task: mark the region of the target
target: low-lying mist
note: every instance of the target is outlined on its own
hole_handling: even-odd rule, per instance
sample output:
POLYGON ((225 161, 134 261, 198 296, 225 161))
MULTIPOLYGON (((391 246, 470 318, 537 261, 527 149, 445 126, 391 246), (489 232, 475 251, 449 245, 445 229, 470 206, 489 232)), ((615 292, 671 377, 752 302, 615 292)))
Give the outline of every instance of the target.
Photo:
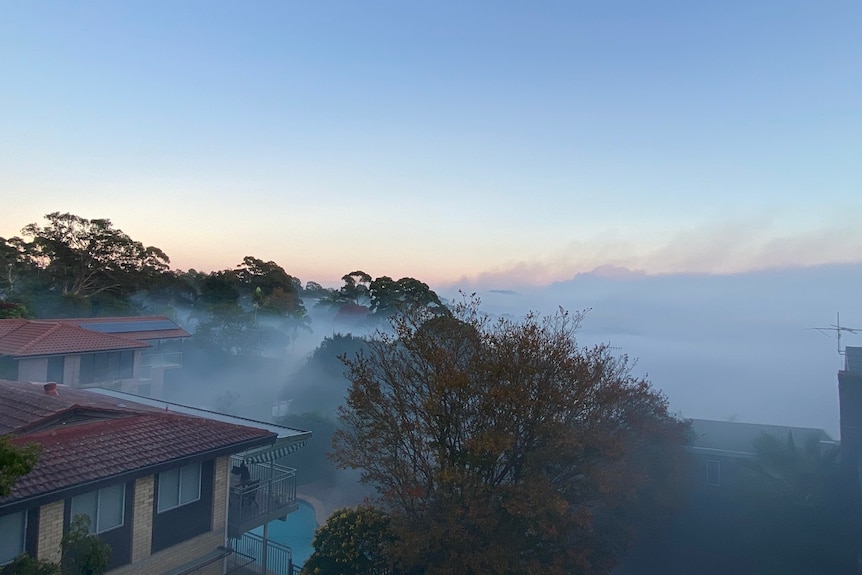
MULTIPOLYGON (((654 385, 668 396, 672 409, 687 417, 818 427, 838 438, 837 372, 844 362, 837 352, 836 332, 813 329, 835 325, 837 312, 841 313, 841 326, 862 327, 862 311, 857 287, 862 285, 862 265, 839 265, 726 275, 678 275, 650 276, 634 273, 582 273, 571 280, 536 289, 478 291, 486 313, 519 316, 529 309, 547 313, 560 306, 572 310, 590 309, 580 331, 580 344, 607 343, 638 361, 636 371, 648 375, 654 385)), ((862 336, 843 331, 841 345, 862 345, 862 336)), ((440 294, 448 298, 459 297, 455 288, 440 294)))
MULTIPOLYGON (((579 330, 580 345, 610 344, 616 352, 637 360, 635 373, 646 376, 668 396, 671 409, 684 417, 766 423, 821 428, 838 439, 837 370, 842 366, 834 331, 818 330, 836 322, 835 312, 841 311, 841 326, 862 326, 862 314, 855 296, 856 286, 862 285, 862 266, 850 265, 726 275, 680 275, 650 276, 633 273, 589 273, 542 288, 510 290, 505 286, 478 291, 483 311, 491 316, 523 317, 529 310, 547 314, 559 308, 589 311, 579 330)), ((260 326, 280 335, 269 340, 259 354, 225 361, 187 342, 188 363, 167 382, 166 399, 263 420, 277 420, 315 433, 314 443, 290 456, 286 464, 303 469, 299 480, 323 485, 330 505, 353 504, 369 493, 356 489, 356 476, 335 471, 325 456, 348 385, 339 355, 352 356, 362 345, 362 337, 387 324, 337 315, 331 308, 316 307, 314 299, 305 301, 311 320, 304 329, 286 330, 278 318, 258 316, 260 326)), ((471 290, 451 287, 437 293, 451 302, 460 299, 471 290)), ((862 336, 843 331, 842 345, 862 345, 862 336)), ((178 320, 193 331, 196 318, 179 310, 178 320)))

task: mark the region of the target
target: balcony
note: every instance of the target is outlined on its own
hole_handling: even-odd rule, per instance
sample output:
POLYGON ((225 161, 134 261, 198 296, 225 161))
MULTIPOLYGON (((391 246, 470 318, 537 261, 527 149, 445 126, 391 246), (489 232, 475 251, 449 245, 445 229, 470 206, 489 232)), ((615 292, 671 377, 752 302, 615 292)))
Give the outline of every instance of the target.
POLYGON ((292 558, 292 552, 289 547, 270 541, 265 541, 259 536, 252 533, 245 533, 241 537, 230 540, 230 547, 234 552, 227 561, 227 573, 232 573, 238 575, 294 575, 299 572, 300 567, 294 564, 292 558))
POLYGON ((182 367, 182 352, 175 352, 147 353, 142 353, 141 358, 141 366, 147 368, 156 368, 165 369, 182 367))
MULTIPOLYGON (((238 480, 238 475, 232 474, 232 484, 229 489, 228 526, 228 535, 232 538, 241 537, 245 532, 276 519, 284 517, 298 508, 296 497, 296 470, 271 463, 263 464, 246 464, 248 478, 238 480)), ((240 459, 234 457, 232 461, 237 469, 241 463, 240 459)))

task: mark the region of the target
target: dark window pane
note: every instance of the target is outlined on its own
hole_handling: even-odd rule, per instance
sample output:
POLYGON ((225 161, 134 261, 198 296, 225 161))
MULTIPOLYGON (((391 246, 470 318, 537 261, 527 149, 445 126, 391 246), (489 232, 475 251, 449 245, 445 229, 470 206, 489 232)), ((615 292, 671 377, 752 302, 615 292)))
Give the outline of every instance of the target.
POLYGON ((57 357, 49 357, 48 362, 47 381, 62 384, 63 380, 65 361, 65 357, 61 356, 57 357))
POLYGON ((175 468, 159 474, 158 497, 158 511, 161 512, 171 509, 179 505, 179 480, 180 468, 175 468))
POLYGON ((99 503, 97 532, 100 533, 123 525, 125 483, 104 488, 99 490, 99 503))
POLYGON ((83 385, 95 382, 95 354, 80 355, 80 381, 83 385))
POLYGON ((134 351, 123 351, 119 353, 119 358, 118 379, 129 379, 133 377, 134 357, 134 351))
POLYGON ((71 501, 71 519, 78 515, 86 515, 90 517, 89 533, 96 533, 97 521, 98 491, 93 491, 73 497, 71 501))
POLYGON ((201 468, 200 464, 190 464, 181 468, 180 487, 180 504, 185 504, 200 499, 201 468))
POLYGON ((20 512, 8 515, 0 516, 0 565, 10 562, 16 557, 24 551, 26 524, 26 512, 20 512))

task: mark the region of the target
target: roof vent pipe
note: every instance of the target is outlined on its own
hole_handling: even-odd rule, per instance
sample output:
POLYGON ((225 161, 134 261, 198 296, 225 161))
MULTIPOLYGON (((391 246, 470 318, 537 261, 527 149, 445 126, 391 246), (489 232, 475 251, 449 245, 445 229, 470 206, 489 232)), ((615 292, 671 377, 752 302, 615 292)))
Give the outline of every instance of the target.
POLYGON ((43 385, 44 393, 49 396, 60 397, 57 389, 57 383, 50 382, 43 385))

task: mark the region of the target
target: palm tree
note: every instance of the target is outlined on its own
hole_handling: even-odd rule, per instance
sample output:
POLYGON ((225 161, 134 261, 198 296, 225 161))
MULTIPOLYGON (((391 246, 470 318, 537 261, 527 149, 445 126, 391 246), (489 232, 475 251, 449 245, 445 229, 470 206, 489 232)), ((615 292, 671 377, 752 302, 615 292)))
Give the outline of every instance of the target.
POLYGON ((746 462, 739 478, 738 488, 748 511, 745 523, 740 526, 750 544, 748 551, 755 573, 785 575, 823 573, 845 573, 851 564, 853 556, 852 546, 847 545, 852 533, 838 493, 840 451, 837 445, 822 442, 817 433, 806 434, 799 446, 789 431, 785 439, 765 433, 754 442, 756 457, 746 462))

